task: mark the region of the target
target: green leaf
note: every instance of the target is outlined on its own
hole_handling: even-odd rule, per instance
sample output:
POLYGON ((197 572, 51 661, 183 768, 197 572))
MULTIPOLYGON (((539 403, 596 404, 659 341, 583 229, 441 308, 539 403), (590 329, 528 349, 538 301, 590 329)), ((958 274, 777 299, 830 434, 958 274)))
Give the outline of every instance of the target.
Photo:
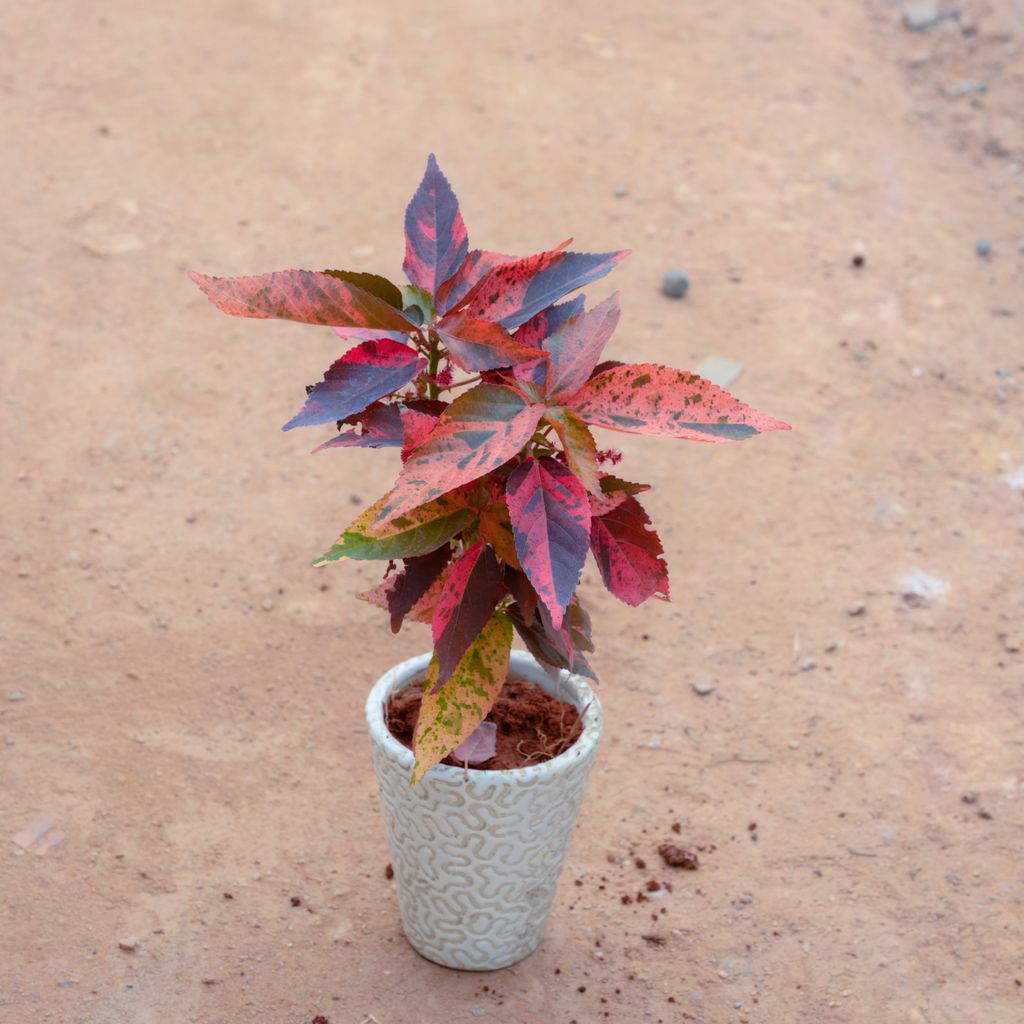
POLYGON ((355 285, 363 290, 380 298, 399 311, 403 308, 402 293, 401 289, 383 276, 367 272, 359 272, 331 269, 323 272, 328 275, 355 285))
POLYGON ((334 546, 313 563, 317 565, 346 558, 357 560, 381 559, 385 560, 413 558, 433 551, 449 540, 472 522, 477 512, 466 506, 462 494, 446 494, 431 502, 393 519, 385 526, 373 525, 390 497, 381 498, 348 526, 334 546))
POLYGON ((407 285, 402 288, 402 299, 404 307, 415 306, 419 308, 423 314, 425 321, 432 322, 435 317, 434 299, 430 292, 415 285, 407 285))
POLYGON ((424 693, 413 743, 416 758, 411 781, 415 786, 426 772, 439 763, 477 728, 492 708, 508 676, 512 631, 512 626, 507 616, 498 611, 489 621, 460 662, 449 680, 435 693, 431 692, 436 685, 438 666, 436 657, 431 661, 424 684, 424 693))

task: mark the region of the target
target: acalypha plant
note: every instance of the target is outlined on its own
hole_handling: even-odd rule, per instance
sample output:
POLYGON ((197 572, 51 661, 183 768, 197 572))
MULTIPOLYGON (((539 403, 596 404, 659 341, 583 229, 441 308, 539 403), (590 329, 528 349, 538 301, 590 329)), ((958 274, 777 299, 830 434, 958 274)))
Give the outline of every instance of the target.
POLYGON ((723 444, 789 426, 753 409, 694 373, 650 363, 626 364, 601 358, 620 316, 617 293, 586 310, 583 295, 564 297, 607 274, 629 251, 590 254, 568 251, 569 242, 525 259, 470 247, 456 196, 432 154, 405 216, 404 288, 375 273, 289 270, 254 276, 219 278, 192 272, 190 277, 220 310, 236 316, 285 319, 326 326, 357 343, 333 363, 283 429, 336 423, 337 434, 314 450, 353 447, 400 448, 402 467, 393 488, 353 521, 317 565, 346 558, 387 562, 383 582, 363 597, 388 611, 393 632, 407 619, 431 624, 434 644, 414 744, 413 782, 475 734, 507 679, 514 630, 539 662, 593 676, 584 652, 593 651, 590 620, 576 589, 589 551, 611 593, 630 606, 670 594, 663 547, 636 495, 649 489, 603 469, 619 462, 618 452, 598 449, 590 427, 723 444))

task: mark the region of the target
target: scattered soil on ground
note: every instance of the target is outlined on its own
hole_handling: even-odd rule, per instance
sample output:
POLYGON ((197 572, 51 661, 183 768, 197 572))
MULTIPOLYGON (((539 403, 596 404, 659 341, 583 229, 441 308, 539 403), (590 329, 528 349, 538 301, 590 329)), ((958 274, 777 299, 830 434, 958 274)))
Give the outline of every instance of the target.
MULTIPOLYGON (((532 766, 551 759, 571 747, 582 733, 582 723, 576 708, 550 695, 537 685, 528 681, 510 680, 504 686, 486 720, 497 725, 497 749, 494 757, 472 767, 476 770, 502 770, 532 766)), ((386 708, 386 719, 392 735, 410 749, 419 713, 423 692, 423 682, 418 682, 392 696, 386 708)), ((442 763, 462 768, 462 763, 449 756, 442 763)))

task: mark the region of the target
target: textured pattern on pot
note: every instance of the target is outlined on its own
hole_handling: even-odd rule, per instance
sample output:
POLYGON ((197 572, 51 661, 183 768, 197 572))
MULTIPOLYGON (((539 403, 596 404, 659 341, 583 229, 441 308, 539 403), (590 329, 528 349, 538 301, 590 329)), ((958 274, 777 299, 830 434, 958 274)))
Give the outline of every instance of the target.
POLYGON ((410 658, 384 675, 372 689, 365 707, 405 934, 415 949, 426 958, 445 966, 469 970, 492 970, 512 965, 530 954, 541 941, 562 866, 597 749, 602 727, 601 707, 591 688, 581 677, 562 672, 555 681, 527 652, 513 651, 510 677, 534 681, 550 694, 585 712, 582 735, 570 749, 550 761, 520 769, 484 771, 439 765, 429 771, 415 789, 410 783, 414 754, 390 735, 384 721, 383 708, 392 694, 424 676, 430 656, 410 658))

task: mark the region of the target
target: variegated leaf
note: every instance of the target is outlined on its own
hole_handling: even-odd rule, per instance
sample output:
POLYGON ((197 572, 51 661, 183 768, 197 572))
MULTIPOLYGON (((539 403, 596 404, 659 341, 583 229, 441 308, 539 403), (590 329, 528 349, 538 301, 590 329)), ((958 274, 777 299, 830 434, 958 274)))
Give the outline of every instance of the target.
POLYGON ((454 362, 463 370, 474 373, 538 359, 541 354, 536 350, 520 343, 498 324, 485 320, 473 319, 459 312, 446 317, 437 325, 436 330, 454 362))
POLYGON ((471 734, 490 712, 508 676, 512 633, 512 626, 507 616, 499 612, 492 617, 466 653, 449 680, 435 693, 438 669, 436 656, 431 662, 424 684, 424 693, 413 742, 416 759, 412 775, 412 784, 416 784, 428 770, 440 762, 471 734))
POLYGON ((377 296, 398 310, 403 310, 403 297, 401 289, 385 277, 370 272, 350 271, 331 269, 323 272, 328 275, 352 284, 369 293, 377 296))
POLYGON ((430 154, 424 176, 406 211, 405 220, 406 254, 403 267, 410 281, 435 296, 441 285, 455 274, 463 264, 468 250, 468 237, 457 199, 447 179, 441 171, 434 155, 430 154))
POLYGON ((455 748, 451 755, 452 759, 467 766, 483 764, 495 756, 497 747, 497 724, 485 720, 479 724, 470 736, 455 748))
POLYGON ((394 403, 376 403, 357 416, 347 418, 346 423, 360 425, 362 431, 346 431, 316 447, 313 453, 328 449, 343 447, 365 447, 370 448, 401 447, 403 440, 403 428, 399 404, 394 403))
POLYGON ((363 342, 343 355, 324 373, 324 380, 311 389, 301 410, 282 429, 287 431, 296 427, 316 425, 344 420, 364 410, 373 402, 407 385, 425 364, 413 348, 387 338, 363 342))
POLYGON ((588 427, 571 409, 556 406, 548 408, 544 417, 545 421, 553 425, 564 450, 569 467, 591 494, 601 494, 600 474, 598 469, 596 443, 588 427))
POLYGON ((436 297, 436 313, 443 316, 460 303, 474 286, 493 268, 503 264, 516 262, 517 257, 484 250, 472 250, 467 255, 460 268, 439 290, 436 297))
POLYGON ((517 552, 524 571, 551 615, 556 627, 560 626, 564 612, 575 591, 588 550, 591 516, 585 488, 568 468, 553 458, 546 457, 539 459, 526 459, 509 477, 506 494, 517 552))
POLYGON ((465 310, 469 316, 497 321, 510 330, 516 329, 538 313, 570 292, 605 275, 628 254, 628 250, 601 254, 588 254, 554 250, 496 267, 480 280, 466 299, 465 310))
POLYGON ((516 330, 514 336, 517 342, 539 350, 543 341, 569 319, 583 312, 586 297, 581 294, 565 302, 547 307, 538 313, 516 330))
POLYGON ((387 607, 391 617, 391 628, 393 633, 398 633, 405 617, 419 602, 448 566, 451 556, 450 544, 446 543, 430 553, 405 560, 404 570, 396 576, 394 585, 387 592, 387 607))
POLYGON ((383 299, 351 283, 325 273, 302 270, 286 270, 262 275, 218 278, 190 271, 189 276, 219 309, 232 315, 260 318, 278 318, 343 328, 370 329, 406 333, 414 327, 403 314, 383 299))
POLYGON ((630 483, 612 475, 600 473, 600 493, 590 493, 590 501, 592 517, 604 515, 620 505, 628 498, 650 490, 650 485, 630 483))
POLYGON ((499 385, 479 384, 454 400, 431 431, 405 462, 394 489, 381 511, 378 522, 383 525, 438 496, 481 477, 502 465, 518 453, 532 435, 544 411, 543 405, 532 405, 517 392, 499 385))
POLYGON ((551 355, 546 385, 546 396, 551 403, 557 403, 580 389, 589 379, 618 323, 620 316, 618 293, 614 294, 592 309, 577 315, 564 323, 542 343, 542 348, 551 355))
POLYGON ((737 441, 764 432, 790 429, 789 425, 757 411, 710 382, 694 374, 649 363, 614 366, 594 376, 567 403, 589 424, 623 432, 666 436, 717 443, 737 441))
POLYGON ((438 675, 435 685, 440 686, 446 682, 489 619, 499 600, 504 588, 499 567, 491 547, 478 542, 462 554, 446 577, 446 587, 439 597, 432 624, 435 651, 438 662, 438 675))
POLYGON ((658 535, 650 528, 650 519, 635 498, 629 497, 617 507, 603 515, 592 520, 591 531, 591 547, 603 580, 609 591, 625 603, 634 607, 654 596, 669 600, 669 584, 667 566, 662 556, 663 548, 658 535))
POLYGON ((448 541, 473 521, 477 513, 466 505, 463 495, 458 493, 444 495, 405 514, 395 516, 386 524, 378 524, 378 519, 390 496, 385 496, 367 509, 348 526, 334 546, 314 563, 318 565, 345 558, 359 560, 411 558, 429 553, 448 541))

